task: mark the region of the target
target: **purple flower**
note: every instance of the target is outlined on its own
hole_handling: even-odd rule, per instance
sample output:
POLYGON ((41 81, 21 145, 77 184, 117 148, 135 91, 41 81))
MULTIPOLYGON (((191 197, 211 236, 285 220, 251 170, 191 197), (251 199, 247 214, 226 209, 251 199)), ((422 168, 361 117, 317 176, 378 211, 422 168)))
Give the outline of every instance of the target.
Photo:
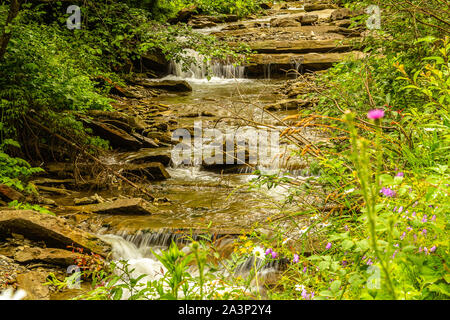
POLYGON ((406 232, 402 232, 404 233, 400 236, 400 240, 403 240, 405 238, 406 234, 406 232))
MULTIPOLYGON (((383 187, 380 192, 381 194, 382 192, 384 196, 389 197, 394 197, 395 195, 395 191, 394 191, 389 188, 383 187)), ((397 208, 394 208, 394 212, 395 210, 397 208)))
POLYGON ((404 173, 402 172, 398 172, 396 175, 396 177, 404 177, 404 173))
POLYGON ((370 119, 377 120, 375 119, 380 119, 384 117, 384 110, 382 109, 373 109, 368 112, 367 117, 370 119))
POLYGON ((432 222, 436 221, 436 215, 433 215, 431 219, 431 221, 434 221, 432 222))
POLYGON ((424 228, 422 232, 425 237, 427 234, 427 230, 425 229, 424 228))
POLYGON ((328 250, 332 247, 332 243, 330 242, 326 245, 326 249, 328 250))
POLYGON ((347 266, 348 263, 345 259, 344 261, 343 259, 342 264, 344 267, 347 266))
POLYGON ((423 248, 421 247, 419 247, 419 253, 423 251, 423 248))
POLYGON ((373 261, 369 258, 368 262, 367 260, 367 265, 372 265, 373 263, 373 261))
POLYGON ((299 255, 298 254, 294 254, 293 263, 298 263, 299 261, 299 255))
POLYGON ((416 212, 413 212, 412 215, 412 217, 415 217, 416 216, 416 212))
POLYGON ((412 228, 408 226, 406 229, 408 231, 412 231, 413 229, 412 228))
POLYGON ((275 259, 276 258, 278 254, 277 253, 273 251, 271 254, 273 259, 275 259))
POLYGON ((422 222, 425 223, 427 222, 427 215, 424 215, 422 219, 422 222))
POLYGON ((272 254, 273 250, 270 248, 269 248, 265 251, 265 255, 267 255, 272 254))
POLYGON ((308 272, 307 271, 307 267, 304 267, 303 272, 304 273, 308 272))
POLYGON ((398 210, 398 213, 401 213, 403 210, 403 206, 400 206, 398 210))
POLYGON ((437 248, 438 247, 434 246, 430 249, 430 252, 435 252, 437 248))

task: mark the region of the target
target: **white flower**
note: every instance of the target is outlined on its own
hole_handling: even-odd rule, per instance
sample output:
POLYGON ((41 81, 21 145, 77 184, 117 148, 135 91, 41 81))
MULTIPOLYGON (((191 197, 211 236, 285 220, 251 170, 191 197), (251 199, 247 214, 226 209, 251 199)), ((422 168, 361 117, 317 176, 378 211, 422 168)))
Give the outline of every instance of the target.
POLYGON ((282 245, 285 245, 289 240, 293 240, 292 239, 288 237, 288 238, 285 239, 282 243, 282 245))
POLYGON ((309 227, 305 226, 301 228, 300 231, 300 235, 301 235, 307 232, 308 228, 309 227))
POLYGON ((319 219, 319 215, 317 214, 316 214, 312 216, 311 215, 310 220, 315 220, 319 219))
POLYGON ((24 290, 20 289, 18 290, 14 293, 13 289, 10 288, 0 293, 0 300, 22 300, 27 294, 24 290))
POLYGON ((304 285, 297 284, 296 286, 295 284, 295 290, 297 291, 301 291, 301 292, 305 290, 305 289, 304 285))
POLYGON ((253 249, 253 255, 256 255, 254 256, 260 259, 264 259, 265 257, 265 252, 263 248, 259 246, 258 246, 253 249))

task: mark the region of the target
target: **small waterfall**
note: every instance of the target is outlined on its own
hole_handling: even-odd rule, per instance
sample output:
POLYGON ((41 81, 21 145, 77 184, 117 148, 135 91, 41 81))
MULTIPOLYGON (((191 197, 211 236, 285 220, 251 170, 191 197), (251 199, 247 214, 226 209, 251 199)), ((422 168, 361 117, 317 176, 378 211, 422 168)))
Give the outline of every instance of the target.
POLYGON ((188 50, 185 54, 186 59, 183 59, 179 62, 171 61, 170 66, 170 74, 174 75, 177 77, 185 79, 207 79, 208 75, 213 78, 226 79, 241 79, 245 78, 245 66, 238 66, 231 63, 226 64, 220 62, 206 61, 205 57, 193 50, 188 50), (189 64, 189 62, 193 62, 186 69, 186 64, 189 64))

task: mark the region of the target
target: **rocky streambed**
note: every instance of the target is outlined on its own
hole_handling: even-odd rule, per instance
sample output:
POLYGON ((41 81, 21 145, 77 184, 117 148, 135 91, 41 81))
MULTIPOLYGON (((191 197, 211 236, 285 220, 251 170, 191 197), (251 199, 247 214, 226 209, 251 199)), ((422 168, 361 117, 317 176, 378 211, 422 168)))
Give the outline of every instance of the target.
MULTIPOLYGON (((247 151, 245 161, 239 164, 211 166, 202 159, 189 165, 174 165, 172 150, 179 142, 171 136, 176 129, 184 129, 195 135, 198 126, 236 133, 239 129, 255 127, 281 132, 292 123, 280 120, 305 108, 313 108, 318 102, 304 98, 311 89, 308 84, 314 76, 311 72, 323 70, 349 56, 363 56, 353 49, 353 42, 363 35, 363 30, 348 29, 350 18, 358 14, 325 2, 292 1, 282 5, 267 5, 263 16, 241 21, 229 16, 221 19, 185 12, 172 22, 185 21, 200 32, 212 34, 233 44, 245 42, 255 51, 247 65, 239 67, 221 64, 212 65, 213 75, 209 81, 205 75, 205 66, 197 66, 186 72, 175 64, 154 57, 147 57, 152 67, 159 60, 161 79, 131 79, 128 88, 115 87, 112 92, 114 112, 94 111, 79 116, 85 126, 110 143, 112 150, 99 156, 98 161, 82 155, 75 163, 47 162, 41 165, 46 171, 32 180, 40 196, 27 197, 8 187, 0 185, 0 243, 0 288, 19 287, 27 290, 29 299, 58 299, 69 298, 81 292, 80 289, 56 292, 44 284, 50 272, 62 280, 67 274, 67 268, 78 263, 80 259, 95 256, 102 260, 134 257, 137 263, 148 263, 148 247, 165 247, 173 240, 182 242, 182 234, 193 232, 197 235, 208 233, 215 238, 232 238, 257 223, 262 224, 279 211, 286 190, 280 187, 268 191, 248 188, 249 182, 256 177, 251 173, 256 169, 269 173, 285 172, 300 183, 314 174, 307 161, 291 156, 292 147, 289 141, 280 140, 276 166, 273 157, 267 161, 249 164, 247 151), (53 212, 57 216, 26 210, 11 210, 6 204, 13 200, 37 203, 53 212), (106 234, 120 235, 120 239, 112 237, 102 238, 106 234)), ((300 133, 309 140, 317 143, 327 139, 322 132, 306 129, 300 133)), ((310 199, 320 204, 323 199, 310 199)), ((152 272, 152 268, 147 265, 145 270, 152 272)))

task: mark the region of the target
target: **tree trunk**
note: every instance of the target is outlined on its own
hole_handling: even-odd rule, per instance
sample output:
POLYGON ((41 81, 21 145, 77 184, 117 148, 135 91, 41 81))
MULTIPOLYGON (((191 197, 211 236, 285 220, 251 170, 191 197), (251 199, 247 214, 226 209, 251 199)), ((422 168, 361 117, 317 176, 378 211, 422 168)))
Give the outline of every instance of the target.
POLYGON ((20 7, 23 1, 24 0, 11 0, 11 3, 9 13, 4 27, 2 31, 2 35, 0 39, 0 60, 2 60, 6 52, 7 46, 11 37, 11 32, 6 32, 6 29, 8 26, 12 21, 18 14, 20 10, 20 7))

